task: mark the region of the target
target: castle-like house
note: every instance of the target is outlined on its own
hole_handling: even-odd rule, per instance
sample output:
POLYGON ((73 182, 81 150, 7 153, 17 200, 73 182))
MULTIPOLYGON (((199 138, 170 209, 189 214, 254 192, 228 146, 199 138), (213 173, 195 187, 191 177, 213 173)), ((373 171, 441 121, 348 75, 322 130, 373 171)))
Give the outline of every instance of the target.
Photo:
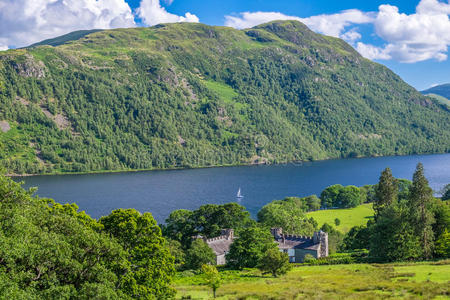
POLYGON ((272 228, 271 232, 274 238, 278 245, 280 251, 287 253, 289 257, 289 261, 292 263, 299 262, 303 262, 306 255, 309 254, 315 258, 328 257, 328 234, 322 231, 314 232, 313 237, 284 234, 283 233, 282 228, 272 228))
POLYGON ((213 238, 207 239, 203 239, 214 252, 216 255, 216 265, 224 265, 226 264, 226 260, 225 256, 229 251, 230 247, 233 242, 234 238, 234 230, 232 229, 222 229, 221 234, 220 236, 213 238))
MULTIPOLYGON (((275 241, 278 245, 280 251, 287 253, 289 257, 289 261, 293 263, 298 262, 303 262, 305 255, 310 254, 315 258, 319 258, 328 256, 328 233, 321 231, 314 233, 313 237, 302 236, 283 234, 282 228, 272 228, 271 231, 275 241)), ((226 260, 225 255, 229 252, 231 244, 232 244, 235 238, 233 229, 223 229, 220 236, 208 239, 198 236, 195 238, 202 238, 214 252, 216 255, 216 265, 222 265, 226 264, 226 260)))

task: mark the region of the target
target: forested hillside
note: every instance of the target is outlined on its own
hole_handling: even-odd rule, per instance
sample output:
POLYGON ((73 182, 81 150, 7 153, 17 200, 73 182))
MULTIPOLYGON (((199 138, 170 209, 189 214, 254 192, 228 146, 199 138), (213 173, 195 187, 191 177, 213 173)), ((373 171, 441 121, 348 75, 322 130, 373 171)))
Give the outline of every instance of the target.
POLYGON ((450 111, 422 95, 385 67, 363 58, 350 46, 341 40, 313 33, 304 25, 295 21, 276 21, 245 30, 186 23, 162 25, 149 28, 120 29, 95 32, 79 38, 57 46, 43 46, 0 52, 0 163, 10 173, 42 173, 142 169, 155 169, 260 163, 276 163, 290 161, 380 155, 448 152, 450 148, 450 132, 445 128, 450 122, 450 111))

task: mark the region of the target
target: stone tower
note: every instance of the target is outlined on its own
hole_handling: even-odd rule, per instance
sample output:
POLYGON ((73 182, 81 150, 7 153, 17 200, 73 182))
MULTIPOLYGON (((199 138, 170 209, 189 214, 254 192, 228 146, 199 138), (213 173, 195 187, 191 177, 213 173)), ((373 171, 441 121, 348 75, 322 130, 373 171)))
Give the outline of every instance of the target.
POLYGON ((221 236, 226 236, 224 237, 228 240, 233 240, 234 238, 234 230, 232 229, 222 229, 221 232, 221 236))
POLYGON ((319 251, 320 257, 326 257, 329 255, 328 238, 328 233, 321 231, 319 231, 319 239, 320 247, 319 251))
POLYGON ((278 239, 283 237, 283 233, 282 228, 271 228, 271 232, 275 239, 278 239))

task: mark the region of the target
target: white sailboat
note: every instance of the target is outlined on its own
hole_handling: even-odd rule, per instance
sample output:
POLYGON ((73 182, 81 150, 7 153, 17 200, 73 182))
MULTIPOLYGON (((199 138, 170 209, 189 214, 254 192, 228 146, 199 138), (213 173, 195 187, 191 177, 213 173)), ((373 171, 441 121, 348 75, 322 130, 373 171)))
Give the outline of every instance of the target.
POLYGON ((243 198, 244 197, 241 193, 241 189, 239 187, 237 194, 237 196, 235 197, 239 198, 243 198))

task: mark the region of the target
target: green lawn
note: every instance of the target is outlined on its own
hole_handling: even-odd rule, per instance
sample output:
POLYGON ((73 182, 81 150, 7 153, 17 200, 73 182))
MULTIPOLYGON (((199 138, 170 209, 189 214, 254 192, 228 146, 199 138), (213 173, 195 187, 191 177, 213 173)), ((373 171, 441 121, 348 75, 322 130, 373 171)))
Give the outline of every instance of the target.
POLYGON ((408 278, 415 281, 420 282, 427 281, 440 282, 444 283, 449 281, 450 268, 450 264, 436 265, 425 265, 417 264, 415 265, 395 266, 394 268, 395 272, 399 274, 398 278, 408 278), (406 276, 400 276, 404 274, 406 276))
POLYGON ((322 210, 311 212, 307 214, 309 217, 313 217, 318 223, 320 227, 325 223, 335 226, 335 220, 337 217, 340 221, 340 225, 335 227, 339 230, 344 233, 349 231, 352 227, 361 225, 365 225, 370 218, 372 218, 374 212, 371 203, 361 205, 355 208, 347 209, 336 209, 322 210))
MULTIPOLYGON (((286 275, 278 278, 262 275, 257 269, 249 269, 241 271, 222 271, 223 283, 217 292, 218 299, 378 299, 392 297, 396 299, 431 299, 438 297, 443 299, 450 294, 450 260, 437 263, 400 264, 389 264, 373 265, 365 264, 314 266, 304 266, 296 267, 286 275)), ((188 297, 192 299, 211 299, 212 295, 209 289, 202 285, 202 279, 200 275, 184 276, 180 274, 175 282, 175 287, 178 291, 177 298, 188 297)))

